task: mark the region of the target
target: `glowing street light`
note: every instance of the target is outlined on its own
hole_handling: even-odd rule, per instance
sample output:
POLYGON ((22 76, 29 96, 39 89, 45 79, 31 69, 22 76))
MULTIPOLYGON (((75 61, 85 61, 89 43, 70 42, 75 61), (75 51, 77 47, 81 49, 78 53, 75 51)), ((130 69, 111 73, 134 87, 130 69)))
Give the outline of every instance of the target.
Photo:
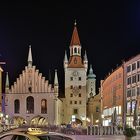
POLYGON ((102 120, 102 124, 104 127, 104 114, 101 115, 102 120))

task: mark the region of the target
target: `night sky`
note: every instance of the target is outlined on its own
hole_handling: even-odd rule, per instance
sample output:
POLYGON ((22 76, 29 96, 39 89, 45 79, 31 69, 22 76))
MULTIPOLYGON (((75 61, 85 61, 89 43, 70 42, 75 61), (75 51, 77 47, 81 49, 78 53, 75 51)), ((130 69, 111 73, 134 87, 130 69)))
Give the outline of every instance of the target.
POLYGON ((77 26, 81 43, 83 52, 86 50, 89 62, 89 64, 93 64, 93 70, 97 77, 97 89, 98 89, 100 80, 104 78, 111 70, 116 68, 116 66, 121 64, 122 60, 126 60, 140 53, 140 2, 126 2, 122 0, 113 1, 111 0, 95 0, 91 3, 77 2, 72 1, 65 3, 37 3, 33 2, 29 3, 16 2, 8 3, 1 3, 0 6, 0 61, 6 61, 6 65, 2 66, 5 72, 8 71, 9 73, 10 84, 14 84, 13 83, 25 67, 27 65, 27 61, 29 45, 33 46, 32 47, 33 63, 46 78, 47 80, 49 77, 49 71, 50 69, 53 78, 54 69, 58 69, 58 73, 60 86, 60 92, 63 92, 64 77, 63 62, 64 56, 64 52, 66 49, 69 55, 69 46, 74 25, 75 18, 77 22, 77 26))

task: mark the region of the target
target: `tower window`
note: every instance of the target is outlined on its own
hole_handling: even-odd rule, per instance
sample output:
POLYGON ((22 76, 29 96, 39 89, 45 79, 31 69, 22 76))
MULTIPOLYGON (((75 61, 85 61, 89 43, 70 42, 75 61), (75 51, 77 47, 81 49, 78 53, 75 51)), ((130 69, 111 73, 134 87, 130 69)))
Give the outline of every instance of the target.
POLYGON ((70 104, 72 104, 72 101, 70 101, 70 104))
POLYGON ((78 114, 78 109, 74 109, 73 112, 73 114, 78 114))
POLYGON ((70 94, 70 97, 73 97, 73 94, 70 94))
POLYGON ((97 105, 96 110, 96 112, 99 112, 99 107, 97 105))
POLYGON ((81 89, 81 85, 79 85, 79 89, 81 89))
POLYGON ((79 104, 82 104, 81 100, 80 102, 79 100, 79 104))
POLYGON ((70 77, 70 80, 73 81, 73 77, 70 77))
POLYGON ((74 53, 77 53, 77 48, 74 48, 74 53))
POLYGON ((81 81, 81 77, 79 77, 79 81, 81 81))
POLYGON ((81 94, 79 94, 79 97, 81 97, 81 94))
POLYGON ((77 104, 77 101, 73 102, 76 104, 77 104))
POLYGON ((71 84, 70 89, 73 89, 73 86, 71 84))

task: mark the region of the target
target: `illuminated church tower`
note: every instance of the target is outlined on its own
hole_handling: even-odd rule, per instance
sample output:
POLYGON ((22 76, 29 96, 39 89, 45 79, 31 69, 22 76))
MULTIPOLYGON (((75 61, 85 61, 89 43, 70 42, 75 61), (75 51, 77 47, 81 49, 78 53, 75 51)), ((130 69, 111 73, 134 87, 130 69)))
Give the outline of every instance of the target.
POLYGON ((65 54, 64 60, 65 78, 65 96, 64 115, 64 121, 65 123, 69 123, 72 121, 76 121, 81 122, 81 123, 84 127, 86 124, 86 105, 88 96, 86 90, 86 82, 87 76, 88 62, 86 54, 86 52, 84 58, 82 61, 81 52, 81 45, 77 29, 76 22, 75 23, 74 28, 70 44, 70 58, 68 59, 66 51, 65 54))

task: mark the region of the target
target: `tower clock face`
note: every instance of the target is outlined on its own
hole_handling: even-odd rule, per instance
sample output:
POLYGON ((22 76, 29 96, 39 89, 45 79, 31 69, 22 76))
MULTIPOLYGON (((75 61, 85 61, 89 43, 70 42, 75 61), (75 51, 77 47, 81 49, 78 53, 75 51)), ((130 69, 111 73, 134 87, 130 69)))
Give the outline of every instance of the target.
POLYGON ((79 75, 78 72, 79 71, 75 71, 71 74, 75 77, 77 77, 79 75))

